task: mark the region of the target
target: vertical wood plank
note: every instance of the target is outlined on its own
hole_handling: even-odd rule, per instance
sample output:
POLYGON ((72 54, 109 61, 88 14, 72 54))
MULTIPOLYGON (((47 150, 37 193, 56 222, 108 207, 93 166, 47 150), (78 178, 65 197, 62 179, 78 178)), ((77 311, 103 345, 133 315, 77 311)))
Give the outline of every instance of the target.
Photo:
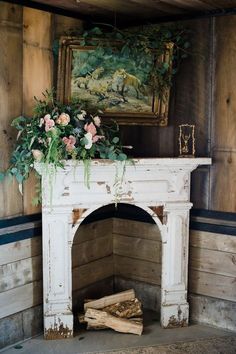
MULTIPOLYGON (((22 106, 22 7, 20 6, 0 2, 0 41, 1 45, 0 56, 0 170, 8 169, 10 155, 13 148, 16 137, 16 130, 10 126, 13 119, 21 114, 22 106)), ((0 217, 11 216, 22 213, 23 207, 22 197, 19 192, 17 182, 13 180, 7 179, 2 183, 0 183, 0 217)))
POLYGON ((214 100, 214 117, 215 117, 212 134, 213 166, 211 176, 211 198, 210 209, 229 212, 236 212, 236 192, 235 187, 236 177, 236 122, 235 118, 236 110, 236 95, 235 84, 236 80, 235 63, 236 36, 235 32, 236 20, 234 16, 215 18, 215 63, 214 100))
MULTIPOLYGON (((53 71, 52 66, 52 15, 49 13, 24 7, 23 14, 23 23, 24 27, 23 34, 23 111, 25 116, 31 116, 33 112, 34 101, 33 97, 35 96, 41 98, 44 91, 52 88, 52 75, 53 71)), ((27 214, 38 212, 41 208, 32 206, 32 199, 35 194, 35 186, 37 182, 33 174, 32 174, 26 182, 24 186, 24 213, 27 214)))

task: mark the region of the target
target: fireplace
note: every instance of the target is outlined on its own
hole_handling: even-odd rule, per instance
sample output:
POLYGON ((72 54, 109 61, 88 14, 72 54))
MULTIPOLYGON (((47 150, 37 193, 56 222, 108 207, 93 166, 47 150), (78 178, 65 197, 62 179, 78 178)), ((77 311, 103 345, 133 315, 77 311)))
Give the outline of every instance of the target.
POLYGON ((79 226, 85 218, 98 209, 109 204, 121 202, 136 206, 147 212, 157 225, 161 235, 162 247, 161 302, 161 326, 165 328, 187 326, 189 317, 189 306, 187 300, 188 251, 189 225, 189 211, 192 206, 189 200, 190 196, 190 173, 199 165, 207 165, 211 163, 211 158, 152 158, 148 159, 135 159, 132 164, 102 160, 92 160, 90 168, 90 189, 84 184, 84 166, 82 162, 66 162, 65 167, 57 170, 55 174, 51 173, 41 164, 36 165, 36 169, 42 176, 42 186, 43 198, 42 202, 43 222, 43 277, 44 299, 44 336, 48 339, 73 337, 72 290, 72 247, 74 236, 79 226))

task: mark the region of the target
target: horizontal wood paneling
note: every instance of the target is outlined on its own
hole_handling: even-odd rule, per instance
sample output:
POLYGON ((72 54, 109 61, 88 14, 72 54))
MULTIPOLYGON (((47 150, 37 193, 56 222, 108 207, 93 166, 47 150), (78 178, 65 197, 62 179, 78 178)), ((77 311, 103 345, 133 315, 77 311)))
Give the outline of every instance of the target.
POLYGON ((0 293, 0 318, 2 318, 26 309, 37 305, 42 303, 42 281, 37 281, 32 283, 31 283, 0 293))
POLYGON ((195 294, 204 295, 220 299, 228 300, 236 302, 236 237, 232 236, 210 233, 202 231, 191 231, 190 236, 190 257, 189 264, 190 262, 189 277, 189 292, 195 294))
POLYGON ((111 276, 113 276, 113 256, 111 255, 89 263, 73 269, 72 277, 73 281, 73 290, 75 290, 83 288, 98 281, 102 280, 111 276))
POLYGON ((145 260, 153 262, 160 263, 161 261, 161 242, 145 239, 126 236, 114 234, 113 245, 113 250, 114 254, 139 259, 145 260))
POLYGON ((212 250, 193 247, 190 247, 190 265, 191 269, 217 274, 234 277, 236 274, 236 254, 232 253, 218 251, 212 250))
POLYGON ((72 268, 77 267, 95 260, 105 257, 109 255, 112 255, 113 251, 112 239, 111 235, 107 235, 107 236, 96 238, 98 239, 91 240, 78 244, 73 245, 72 250, 72 268))
POLYGON ((90 224, 80 225, 74 237, 73 244, 74 245, 75 245, 91 240, 93 240, 100 237, 110 236, 112 239, 112 219, 104 219, 106 220, 97 221, 90 224))
POLYGON ((24 285, 28 284, 37 280, 42 280, 42 256, 40 255, 34 257, 21 260, 15 262, 0 266, 0 292, 2 292, 24 285))
POLYGON ((114 255, 114 274, 131 279, 146 282, 152 284, 160 285, 161 281, 161 266, 157 263, 126 257, 114 255))
POLYGON ((3 265, 21 260, 39 255, 41 255, 42 251, 42 238, 43 237, 39 236, 38 237, 34 237, 32 238, 3 245, 0 246, 0 265, 3 265))
POLYGON ((236 301, 236 277, 229 277, 217 274, 209 273, 195 270, 191 269, 190 273, 189 282, 189 289, 190 293, 199 294, 232 301, 236 301))
POLYGON ((194 247, 198 247, 206 249, 228 252, 236 253, 236 237, 228 235, 211 233, 210 232, 200 231, 190 230, 190 246, 194 247))
POLYGON ((128 220, 115 218, 113 220, 113 234, 125 235, 131 237, 148 239, 157 241, 161 241, 161 237, 160 232, 157 225, 144 223, 142 222, 128 220))

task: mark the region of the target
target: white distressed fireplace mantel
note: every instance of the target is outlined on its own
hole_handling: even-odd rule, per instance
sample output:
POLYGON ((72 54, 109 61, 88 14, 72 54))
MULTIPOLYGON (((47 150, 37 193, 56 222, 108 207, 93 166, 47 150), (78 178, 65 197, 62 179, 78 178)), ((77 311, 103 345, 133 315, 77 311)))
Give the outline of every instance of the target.
POLYGON ((91 164, 90 179, 90 189, 86 187, 84 181, 84 167, 82 162, 67 161, 64 168, 59 168, 54 176, 48 175, 43 165, 36 164, 36 169, 42 176, 42 187, 43 197, 42 201, 43 215, 43 271, 44 303, 44 336, 48 339, 73 337, 72 292, 72 281, 71 252, 74 236, 83 219, 95 210, 103 206, 116 202, 118 196, 120 202, 134 205, 143 209, 150 214, 160 230, 162 241, 161 311, 161 325, 165 328, 188 326, 189 310, 187 298, 188 252, 189 226, 189 211, 192 206, 190 202, 190 173, 200 165, 211 165, 211 158, 144 158, 142 159, 134 159, 132 164, 126 164, 124 176, 121 162, 114 162, 107 160, 93 160, 91 164))

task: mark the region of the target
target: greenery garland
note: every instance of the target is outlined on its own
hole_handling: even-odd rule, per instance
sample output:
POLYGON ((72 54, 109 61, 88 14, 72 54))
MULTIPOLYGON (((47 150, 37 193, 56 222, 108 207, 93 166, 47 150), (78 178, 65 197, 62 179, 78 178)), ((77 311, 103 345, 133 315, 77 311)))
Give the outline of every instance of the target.
MULTIPOLYGON (((99 65, 95 62, 101 60, 103 64, 109 61, 116 68, 116 61, 123 62, 125 68, 130 65, 129 72, 131 74, 138 72, 142 82, 148 84, 159 98, 164 99, 168 89, 171 87, 173 77, 178 70, 182 59, 186 58, 189 53, 190 42, 189 41, 189 30, 179 24, 169 25, 151 25, 120 30, 110 25, 105 24, 85 31, 81 33, 74 31, 69 32, 70 36, 76 36, 81 38, 80 46, 93 46, 95 49, 93 55, 89 57, 80 73, 71 72, 76 76, 85 76, 94 70, 99 65), (171 57, 169 61, 159 59, 166 54, 168 47, 172 50, 168 52, 171 57)), ((54 52, 58 52, 58 46, 54 45, 54 52)), ((103 108, 102 104, 98 107, 103 108)))

